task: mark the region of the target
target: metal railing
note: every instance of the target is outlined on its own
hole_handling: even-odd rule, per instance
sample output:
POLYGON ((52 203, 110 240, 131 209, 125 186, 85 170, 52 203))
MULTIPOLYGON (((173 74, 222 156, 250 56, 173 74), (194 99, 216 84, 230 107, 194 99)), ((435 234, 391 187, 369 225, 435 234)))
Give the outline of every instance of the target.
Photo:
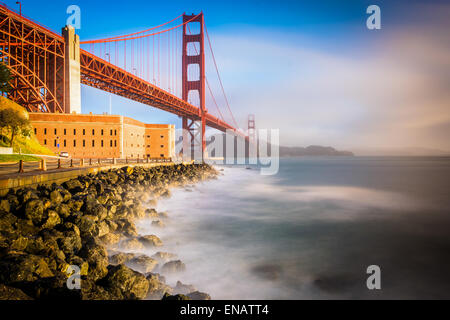
POLYGON ((83 167, 98 167, 106 165, 118 165, 139 164, 162 163, 170 163, 174 162, 173 159, 160 159, 146 158, 144 159, 134 158, 116 159, 118 158, 98 159, 89 158, 85 159, 60 159, 62 158, 53 160, 45 159, 41 159, 38 161, 28 161, 20 160, 14 163, 0 163, 0 174, 23 173, 37 171, 50 171, 83 167))

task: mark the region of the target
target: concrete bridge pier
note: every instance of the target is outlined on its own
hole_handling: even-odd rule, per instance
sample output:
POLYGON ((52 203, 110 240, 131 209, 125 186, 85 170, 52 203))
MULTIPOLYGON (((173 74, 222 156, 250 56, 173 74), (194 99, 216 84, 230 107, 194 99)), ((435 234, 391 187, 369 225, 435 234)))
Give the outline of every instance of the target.
POLYGON ((81 78, 80 55, 80 41, 79 37, 75 32, 75 28, 69 25, 62 29, 62 34, 65 41, 65 113, 71 113, 75 112, 81 115, 81 78))

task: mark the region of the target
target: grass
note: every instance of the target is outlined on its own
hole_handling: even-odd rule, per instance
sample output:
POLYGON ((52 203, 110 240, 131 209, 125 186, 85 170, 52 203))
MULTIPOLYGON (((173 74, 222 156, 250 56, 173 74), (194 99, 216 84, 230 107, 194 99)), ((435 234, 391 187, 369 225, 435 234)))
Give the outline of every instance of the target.
POLYGON ((39 161, 40 159, 40 158, 32 156, 18 155, 0 155, 0 163, 9 162, 17 162, 20 160, 27 161, 25 162, 39 161))
MULTIPOLYGON (((17 136, 14 141, 13 150, 16 153, 29 154, 48 155, 52 156, 56 155, 52 151, 45 147, 41 145, 35 136, 33 130, 30 137, 17 136)), ((0 109, 6 108, 10 108, 24 113, 28 118, 28 114, 24 108, 10 100, 4 97, 0 96, 0 109)), ((0 147, 9 147, 9 139, 8 134, 4 137, 0 135, 0 147)))

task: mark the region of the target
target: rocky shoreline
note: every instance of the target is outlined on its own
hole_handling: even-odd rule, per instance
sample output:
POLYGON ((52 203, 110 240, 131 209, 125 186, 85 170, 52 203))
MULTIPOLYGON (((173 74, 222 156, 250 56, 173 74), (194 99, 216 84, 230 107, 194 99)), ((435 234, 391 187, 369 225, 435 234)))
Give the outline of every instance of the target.
POLYGON ((80 176, 62 184, 40 185, 36 189, 28 188, 13 190, 0 199, 0 300, 67 299, 94 300, 133 300, 146 299, 205 300, 210 299, 208 294, 197 291, 195 287, 178 282, 174 288, 167 285, 163 274, 175 274, 187 268, 174 254, 163 251, 163 242, 155 235, 139 235, 135 223, 139 219, 151 219, 154 226, 164 227, 167 213, 154 210, 159 197, 170 197, 170 188, 182 186, 217 177, 217 171, 205 164, 178 164, 151 168, 129 167, 80 176), (162 249, 150 257, 136 252, 148 248, 162 249), (81 288, 75 287, 78 277, 81 288), (75 286, 70 289, 69 282, 75 286))

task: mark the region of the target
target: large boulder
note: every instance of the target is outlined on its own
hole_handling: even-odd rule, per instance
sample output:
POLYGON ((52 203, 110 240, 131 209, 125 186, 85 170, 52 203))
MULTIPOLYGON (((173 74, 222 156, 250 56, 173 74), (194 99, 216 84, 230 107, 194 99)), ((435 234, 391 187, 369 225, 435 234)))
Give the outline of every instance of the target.
POLYGON ((123 264, 127 262, 135 257, 135 254, 131 253, 126 253, 120 252, 110 257, 109 260, 112 265, 116 265, 123 264))
POLYGON ((5 199, 1 199, 3 200, 0 200, 0 213, 9 213, 11 208, 9 201, 5 199))
POLYGON ((42 201, 37 199, 32 199, 25 203, 25 217, 30 220, 36 225, 40 224, 45 217, 44 216, 44 205, 42 201))
POLYGON ((142 242, 135 238, 131 238, 133 239, 128 239, 121 242, 120 244, 120 248, 127 250, 141 250, 145 248, 145 247, 142 242))
POLYGON ((79 256, 84 259, 89 263, 89 272, 88 277, 94 281, 103 278, 108 272, 107 268, 109 263, 107 252, 105 248, 97 242, 95 238, 91 238, 84 244, 83 248, 79 251, 79 256))
POLYGON ((176 285, 173 292, 176 294, 181 294, 188 295, 189 293, 196 292, 197 290, 194 286, 190 285, 184 284, 180 281, 177 281, 176 285))
POLYGON ((52 210, 49 210, 47 213, 47 217, 43 225, 42 224, 42 228, 49 228, 49 229, 53 228, 62 222, 62 221, 57 212, 52 210))
POLYGON ((86 185, 82 183, 77 179, 73 179, 68 181, 63 184, 64 188, 68 190, 73 194, 75 194, 79 192, 81 192, 85 189, 86 185))
POLYGON ((118 226, 117 231, 121 232, 122 233, 127 237, 134 237, 138 235, 137 229, 135 225, 132 220, 125 218, 123 218, 116 221, 116 222, 118 226))
POLYGON ((25 294, 22 290, 15 288, 6 286, 2 284, 0 284, 0 299, 1 301, 10 300, 33 300, 32 298, 25 294))
POLYGON ((143 236, 139 237, 139 241, 147 247, 155 247, 162 246, 163 244, 163 242, 157 236, 153 235, 145 235, 147 236, 143 236))
POLYGON ((108 267, 108 273, 106 277, 100 282, 104 285, 106 289, 114 294, 115 291, 119 291, 123 295, 124 299, 129 300, 144 299, 147 295, 149 288, 149 283, 145 276, 121 264, 122 265, 108 267))
POLYGON ((101 236, 100 239, 101 243, 107 246, 114 246, 120 242, 121 236, 120 234, 114 233, 108 233, 108 234, 101 236))
POLYGON ((98 220, 99 219, 95 216, 91 215, 84 215, 75 221, 80 231, 82 236, 95 236, 95 235, 98 231, 96 224, 98 220))
POLYGON ((185 265, 182 261, 178 260, 174 261, 170 261, 163 265, 162 270, 163 272, 167 273, 171 273, 182 272, 186 270, 186 266, 185 265))
POLYGON ((55 190, 50 193, 50 199, 52 203, 52 205, 56 206, 64 201, 63 197, 59 191, 57 190, 55 190))
POLYGON ((41 278, 52 277, 54 276, 48 265, 43 257, 29 254, 8 254, 0 260, 0 282, 6 284, 24 281, 34 281, 41 278))
POLYGON ((81 294, 80 290, 73 290, 68 288, 67 283, 67 275, 59 272, 56 276, 38 279, 35 281, 30 282, 26 281, 14 284, 19 288, 26 294, 31 297, 38 300, 66 300, 81 300, 81 294))
POLYGON ((0 213, 0 232, 4 231, 9 232, 14 232, 14 230, 13 226, 16 222, 17 221, 17 217, 12 214, 8 212, 9 213, 3 212, 5 213, 0 213))
POLYGON ((211 300, 211 298, 209 294, 197 291, 196 291, 188 294, 186 295, 192 300, 211 300))
POLYGON ((78 234, 74 231, 65 231, 63 237, 59 239, 58 240, 58 244, 60 249, 68 256, 76 255, 80 250, 82 247, 82 243, 80 235, 78 234))
POLYGON ((131 267, 133 269, 142 273, 149 273, 153 271, 157 266, 158 265, 158 261, 149 257, 145 255, 141 255, 141 256, 136 257, 127 262, 127 266, 131 267))
POLYGON ((146 277, 149 282, 149 289, 147 299, 152 300, 161 300, 166 293, 171 295, 172 293, 173 295, 173 290, 170 286, 166 285, 164 277, 158 274, 150 273, 146 277))
POLYGON ((175 295, 171 295, 168 293, 167 293, 163 296, 162 300, 165 301, 178 301, 191 300, 188 296, 180 294, 175 295))
POLYGON ((152 226, 153 226, 161 228, 165 227, 164 221, 163 223, 161 220, 154 220, 156 221, 152 221, 152 226))
POLYGON ((177 257, 175 254, 164 252, 158 252, 151 257, 159 261, 163 262, 167 262, 172 261, 177 257))

